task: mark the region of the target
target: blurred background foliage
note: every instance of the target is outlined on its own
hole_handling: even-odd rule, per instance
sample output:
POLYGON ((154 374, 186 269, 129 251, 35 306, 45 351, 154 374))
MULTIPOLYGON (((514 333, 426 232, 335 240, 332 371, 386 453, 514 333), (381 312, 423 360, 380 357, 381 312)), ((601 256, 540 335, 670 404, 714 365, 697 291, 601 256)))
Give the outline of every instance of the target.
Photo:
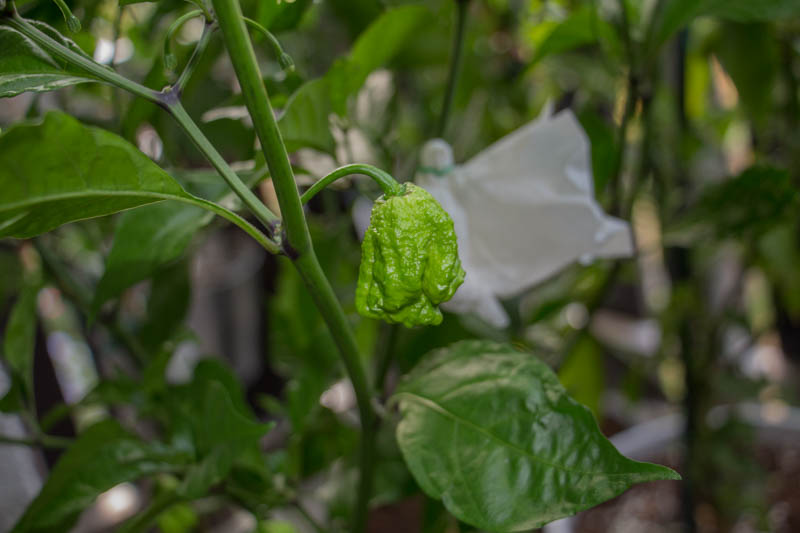
MULTIPOLYGON (((527 347, 553 365, 573 396, 593 410, 607 435, 662 419, 636 454, 677 467, 684 483, 640 487, 570 523, 573 531, 800 531, 800 425, 797 364, 800 359, 800 129, 800 8, 796 1, 472 0, 468 5, 463 64, 444 135, 460 163, 538 115, 547 104, 574 110, 591 142, 596 195, 607 211, 631 221, 639 251, 634 258, 575 266, 504 304, 513 325, 497 331, 475 317, 447 315, 441 327, 408 330, 359 318, 352 303, 360 251, 350 214, 357 199, 380 194, 371 183, 355 180, 321 193, 310 205, 310 223, 321 261, 357 329, 358 340, 374 375, 385 376, 385 392, 429 350, 466 337, 489 337, 527 347)), ((83 531, 104 531, 140 508, 145 500, 172 503, 176 493, 207 497, 171 506, 157 518, 160 531, 306 531, 319 516, 333 529, 346 521, 355 478, 352 459, 357 445, 352 390, 342 383, 331 337, 295 271, 236 232, 191 211, 170 238, 172 257, 132 271, 128 264, 99 297, 94 291, 112 268, 114 234, 159 221, 156 206, 136 220, 136 212, 72 224, 30 242, 0 241, 0 323, 6 323, 14 303, 27 297, 38 316, 32 390, 7 393, 1 407, 13 412, 26 400, 47 433, 65 439, 97 418, 109 420, 78 437, 84 441, 116 439, 150 459, 130 466, 141 477, 159 461, 175 471, 193 469, 179 492, 168 472, 133 487, 125 473, 94 481, 93 495, 124 487, 127 506, 101 499, 79 519, 83 531), (170 445, 161 451, 130 437, 110 415, 170 445), (214 440, 221 431, 242 435, 241 446, 214 440), (255 419, 276 424, 264 441, 265 426, 255 419), (192 428, 210 421, 231 426, 192 428)), ((365 162, 385 168, 401 180, 412 179, 421 145, 436 134, 445 95, 456 6, 454 0, 429 0, 424 24, 400 17, 371 27, 388 8, 411 3, 398 0, 241 0, 244 12, 275 32, 297 68, 285 73, 267 45, 254 33, 265 81, 303 185, 344 162, 365 162)), ((83 121, 120 133, 192 189, 217 198, 223 191, 199 152, 160 108, 104 85, 86 84, 0 101, 0 128, 60 108, 83 121)), ((194 7, 185 1, 68 0, 87 31, 72 36, 85 53, 156 90, 174 81, 176 74, 164 70, 163 38, 171 22, 194 7)), ((276 205, 232 69, 216 37, 184 90, 184 105, 229 162, 276 205)), ((390 423, 383 425, 372 531, 470 531, 418 493, 395 445, 390 423)), ((92 502, 61 488, 42 509, 27 512, 35 532, 72 521, 92 502)), ((185 64, 202 29, 202 19, 192 19, 177 32, 172 45, 179 65, 185 64)), ((54 2, 17 1, 21 13, 68 31, 54 2)), ((99 461, 88 445, 63 468, 82 469, 99 461)), ((43 457, 50 466, 60 454, 55 444, 43 457)))

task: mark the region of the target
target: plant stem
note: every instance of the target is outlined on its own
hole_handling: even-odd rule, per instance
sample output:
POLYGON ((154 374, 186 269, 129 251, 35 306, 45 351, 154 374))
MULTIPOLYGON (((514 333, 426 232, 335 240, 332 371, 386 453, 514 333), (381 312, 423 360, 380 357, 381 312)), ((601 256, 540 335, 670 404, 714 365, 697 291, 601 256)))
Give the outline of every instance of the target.
MULTIPOLYGON (((234 224, 244 231, 269 252, 273 254, 278 254, 281 252, 279 244, 265 235, 249 222, 235 213, 213 202, 197 197, 183 200, 183 202, 200 207, 210 211, 234 224)), ((260 208, 267 209, 262 203, 260 208)))
POLYGON ((229 55, 241 86, 245 102, 249 111, 272 177, 284 221, 283 231, 287 234, 282 246, 286 254, 293 261, 325 320, 339 350, 355 391, 362 425, 360 469, 360 481, 352 531, 359 533, 365 530, 372 478, 374 438, 374 418, 370 390, 354 334, 338 300, 316 257, 289 159, 266 91, 238 0, 213 0, 213 4, 229 55))
POLYGON ((163 52, 164 65, 166 69, 171 71, 176 67, 174 54, 172 52, 172 37, 175 32, 179 30, 182 25, 189 20, 203 14, 203 11, 198 9, 186 13, 176 19, 169 27, 165 36, 163 44, 163 52))
POLYGON ((214 23, 206 21, 202 34, 195 47, 189 60, 185 66, 178 79, 172 87, 181 94, 198 64, 202 55, 207 47, 214 30, 214 23))
POLYGON ((447 124, 452 106, 462 61, 467 11, 469 0, 455 0, 457 9, 456 28, 453 39, 453 45, 450 60, 450 65, 447 82, 445 96, 436 135, 438 137, 443 137, 445 133, 447 124))
POLYGON ((203 134, 185 110, 178 99, 174 96, 166 106, 167 110, 206 157, 241 200, 253 213, 271 232, 275 230, 279 221, 276 215, 271 212, 242 181, 226 162, 211 143, 203 134))
POLYGON ((0 445, 12 445, 27 446, 31 447, 38 446, 45 448, 56 449, 62 449, 67 448, 72 444, 73 440, 67 438, 42 434, 37 437, 31 438, 23 438, 0 435, 0 445))
POLYGON ((274 35, 274 34, 265 28, 258 22, 250 18, 244 17, 244 20, 246 24, 257 31, 266 38, 270 45, 276 58, 280 64, 282 68, 289 70, 294 69, 294 64, 292 59, 283 49, 280 43, 274 35))
POLYGON ((12 27, 30 39, 50 54, 70 64, 80 68, 102 81, 114 85, 154 103, 160 103, 160 96, 158 92, 137 83, 94 61, 90 58, 66 47, 41 31, 19 15, 12 6, 12 15, 7 20, 12 27))
POLYGON ((320 179, 311 186, 301 197, 301 203, 305 204, 312 199, 315 195, 337 179, 350 175, 357 174, 363 174, 373 179, 382 189, 385 196, 390 196, 402 194, 405 188, 385 171, 371 165, 365 164, 349 164, 336 169, 320 179))

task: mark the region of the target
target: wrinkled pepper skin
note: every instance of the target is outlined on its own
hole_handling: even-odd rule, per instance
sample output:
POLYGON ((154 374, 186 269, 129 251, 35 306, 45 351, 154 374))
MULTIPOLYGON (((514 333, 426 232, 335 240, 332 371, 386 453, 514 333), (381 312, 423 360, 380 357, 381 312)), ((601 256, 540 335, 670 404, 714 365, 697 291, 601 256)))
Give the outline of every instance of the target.
POLYGON ((356 308, 362 315, 412 327, 419 325, 438 325, 443 319, 437 305, 450 299, 464 280, 465 274, 458 256, 457 242, 452 219, 428 192, 408 182, 403 194, 379 198, 373 206, 370 223, 362 244, 362 256, 356 292, 356 308))

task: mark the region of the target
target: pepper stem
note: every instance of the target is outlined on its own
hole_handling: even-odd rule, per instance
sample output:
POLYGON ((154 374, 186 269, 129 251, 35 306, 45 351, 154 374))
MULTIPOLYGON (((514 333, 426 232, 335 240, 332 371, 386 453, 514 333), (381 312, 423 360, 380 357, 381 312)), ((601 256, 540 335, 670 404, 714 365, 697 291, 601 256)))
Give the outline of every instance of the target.
POLYGON ((172 38, 175 32, 186 22, 191 19, 204 14, 203 11, 198 9, 186 13, 175 20, 167 30, 163 46, 164 68, 169 71, 174 71, 177 66, 177 59, 172 51, 172 38))
POLYGON ((277 38, 268 30, 258 22, 247 17, 242 17, 246 24, 263 35, 267 40, 272 48, 275 55, 282 69, 288 72, 293 71, 295 67, 294 62, 290 56, 285 52, 277 38))
POLYGON ((376 167, 366 164, 349 164, 338 168, 320 179, 309 188, 301 197, 301 203, 305 204, 319 192, 333 182, 342 177, 355 174, 363 174, 373 179, 382 189, 385 196, 394 196, 402 194, 405 190, 404 186, 396 181, 390 174, 376 167))
POLYGON ((61 12, 67 24, 68 28, 72 33, 76 33, 80 31, 81 27, 80 21, 71 11, 64 1, 65 0, 53 0, 61 12))

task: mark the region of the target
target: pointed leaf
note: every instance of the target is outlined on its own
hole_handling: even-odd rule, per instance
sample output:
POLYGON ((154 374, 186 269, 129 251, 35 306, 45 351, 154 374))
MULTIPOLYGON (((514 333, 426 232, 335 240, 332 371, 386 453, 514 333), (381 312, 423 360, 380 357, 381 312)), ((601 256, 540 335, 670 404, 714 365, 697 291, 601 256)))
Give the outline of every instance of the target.
MULTIPOLYGON (((68 66, 61 61, 51 56, 32 41, 16 30, 6 25, 0 24, 0 83, 0 97, 14 96, 26 91, 41 92, 53 90, 72 85, 96 80, 81 70, 68 66)), ((78 50, 78 46, 51 27, 39 21, 29 21, 64 46, 78 50)))
POLYGON ((663 466, 633 461, 623 457, 600 432, 590 411, 570 398, 550 368, 530 354, 517 351, 511 346, 484 341, 465 341, 432 353, 403 380, 395 396, 399 403, 402 419, 397 429, 397 439, 407 464, 422 489, 432 497, 441 499, 448 510, 458 518, 479 528, 497 532, 520 531, 533 529, 558 518, 570 515, 614 497, 636 483, 655 480, 680 478, 675 472, 663 466))
POLYGON ((0 136, 0 190, 4 191, 0 199, 0 238, 8 236, 26 238, 48 231, 68 222, 110 214, 119 211, 167 199, 187 200, 191 198, 175 180, 134 147, 119 137, 102 129, 84 126, 72 117, 59 112, 50 112, 41 124, 22 124, 14 126, 0 136))

